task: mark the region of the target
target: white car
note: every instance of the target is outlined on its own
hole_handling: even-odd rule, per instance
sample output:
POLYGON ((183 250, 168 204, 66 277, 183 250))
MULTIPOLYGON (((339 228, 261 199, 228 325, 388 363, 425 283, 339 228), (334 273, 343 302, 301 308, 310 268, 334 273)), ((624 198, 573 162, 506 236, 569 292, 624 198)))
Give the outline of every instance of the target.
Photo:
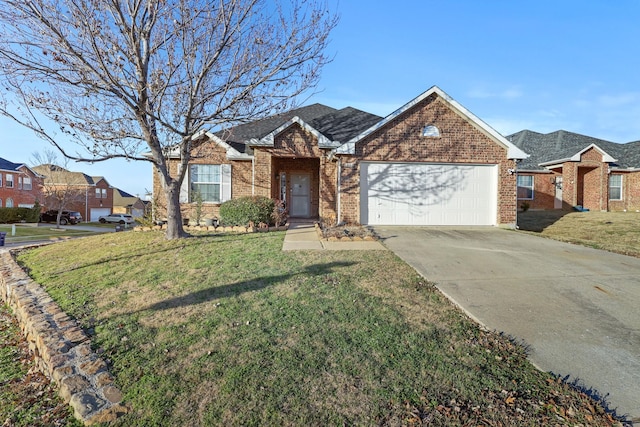
POLYGON ((111 223, 128 224, 132 224, 136 221, 134 219, 131 215, 125 214, 109 214, 111 215, 103 216, 99 217, 99 223, 111 223))

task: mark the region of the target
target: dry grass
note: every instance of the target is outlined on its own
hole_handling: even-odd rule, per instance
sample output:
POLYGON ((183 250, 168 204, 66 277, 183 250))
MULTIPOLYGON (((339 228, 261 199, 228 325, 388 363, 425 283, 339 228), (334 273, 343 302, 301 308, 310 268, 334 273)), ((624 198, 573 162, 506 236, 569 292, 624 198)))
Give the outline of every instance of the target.
POLYGON ((227 425, 543 425, 552 424, 615 425, 615 421, 592 399, 530 366, 524 349, 503 336, 482 330, 390 251, 334 251, 282 252, 283 232, 250 235, 204 235, 178 241, 167 241, 158 233, 113 233, 23 252, 18 258, 59 304, 92 334, 92 341, 109 360, 117 382, 134 411, 115 423, 122 426, 227 425))
POLYGON ((520 230, 535 232, 545 237, 567 242, 579 244, 622 254, 640 257, 640 213, 632 212, 577 212, 555 211, 528 211, 519 214, 518 222, 520 230))

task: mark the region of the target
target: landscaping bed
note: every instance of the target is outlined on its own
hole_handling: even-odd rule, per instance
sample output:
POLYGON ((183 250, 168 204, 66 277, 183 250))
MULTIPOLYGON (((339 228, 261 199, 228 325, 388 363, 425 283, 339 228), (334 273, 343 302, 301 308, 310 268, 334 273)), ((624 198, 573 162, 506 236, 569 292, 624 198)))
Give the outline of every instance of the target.
POLYGON ((321 222, 316 223, 316 228, 321 239, 325 239, 331 241, 360 241, 358 240, 371 241, 378 240, 378 237, 375 233, 372 228, 359 225, 351 225, 329 226, 321 222))

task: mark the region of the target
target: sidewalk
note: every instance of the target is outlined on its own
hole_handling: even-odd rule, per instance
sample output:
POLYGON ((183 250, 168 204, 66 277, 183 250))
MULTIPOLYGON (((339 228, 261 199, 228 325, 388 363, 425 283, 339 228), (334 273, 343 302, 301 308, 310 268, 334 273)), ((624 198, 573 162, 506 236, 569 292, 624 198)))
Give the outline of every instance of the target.
POLYGON ((342 241, 336 242, 321 240, 319 238, 317 232, 313 223, 291 223, 286 233, 283 246, 283 251, 302 250, 387 250, 379 241, 354 241, 346 242, 342 241))

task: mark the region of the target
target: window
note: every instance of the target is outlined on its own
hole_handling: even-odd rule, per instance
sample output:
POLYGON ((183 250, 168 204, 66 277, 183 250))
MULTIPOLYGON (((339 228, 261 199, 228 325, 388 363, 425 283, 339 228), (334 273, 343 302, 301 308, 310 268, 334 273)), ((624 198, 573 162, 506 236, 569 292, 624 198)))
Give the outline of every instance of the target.
POLYGON ((99 199, 100 197, 101 199, 101 190, 100 188, 96 188, 95 191, 95 198, 99 199))
POLYGON ((533 200, 533 196, 534 182, 532 175, 517 175, 517 196, 519 200, 533 200))
POLYGON ((22 190, 23 186, 23 181, 21 176, 19 176, 18 179, 18 189, 21 190, 22 190))
POLYGON ((6 207, 10 208, 13 207, 13 200, 12 198, 8 198, 6 201, 6 207))
POLYGON ((609 175, 609 200, 622 200, 622 175, 609 175))
POLYGON ((101 189, 102 198, 106 199, 107 197, 107 189, 101 189))
POLYGON ((231 165, 209 165, 199 164, 197 165, 190 165, 189 172, 189 187, 188 202, 195 202, 198 194, 202 197, 202 202, 216 203, 220 203, 230 199, 231 193, 231 165))
POLYGON ((190 187, 189 202, 195 202, 197 195, 199 192, 203 202, 221 202, 221 171, 220 165, 192 165, 190 169, 190 187))
POLYGON ((11 174, 6 174, 6 187, 9 188, 13 188, 14 186, 13 179, 13 175, 11 174))
POLYGON ((2 199, 0 199, 0 207, 2 207, 2 199))
POLYGON ((26 190, 32 190, 32 184, 31 177, 24 177, 23 180, 23 189, 26 190))
POLYGON ((0 174, 0 187, 2 187, 2 174, 0 174))

